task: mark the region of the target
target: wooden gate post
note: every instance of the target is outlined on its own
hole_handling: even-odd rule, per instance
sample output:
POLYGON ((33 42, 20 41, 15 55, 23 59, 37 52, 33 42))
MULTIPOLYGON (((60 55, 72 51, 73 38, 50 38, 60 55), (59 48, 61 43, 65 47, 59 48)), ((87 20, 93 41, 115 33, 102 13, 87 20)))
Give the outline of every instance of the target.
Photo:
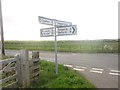
POLYGON ((40 73, 40 69, 39 62, 40 58, 39 60, 39 52, 35 51, 33 51, 32 54, 32 59, 30 61, 30 77, 31 83, 36 83, 34 82, 38 81, 40 73))
POLYGON ((28 51, 26 50, 21 50, 20 53, 20 57, 21 61, 20 62, 21 66, 20 64, 21 70, 20 74, 21 72, 21 83, 22 87, 26 87, 24 88, 30 87, 30 79, 29 66, 28 53, 28 51))
POLYGON ((15 55, 16 63, 17 77, 18 83, 18 87, 22 87, 21 72, 21 62, 20 55, 16 54, 18 55, 15 55))

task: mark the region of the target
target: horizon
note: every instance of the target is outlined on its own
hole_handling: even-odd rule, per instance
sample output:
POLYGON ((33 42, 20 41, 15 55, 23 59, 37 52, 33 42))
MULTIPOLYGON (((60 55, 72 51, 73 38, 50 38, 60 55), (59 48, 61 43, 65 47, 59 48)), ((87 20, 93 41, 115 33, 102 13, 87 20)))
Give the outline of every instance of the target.
MULTIPOLYGON (((56 40, 59 41, 107 41, 105 40, 109 41, 113 41, 111 40, 115 41, 113 40, 118 41, 120 40, 120 39, 99 39, 89 40, 85 39, 87 40, 56 40)), ((7 41, 55 41, 53 40, 4 40, 7 41)))

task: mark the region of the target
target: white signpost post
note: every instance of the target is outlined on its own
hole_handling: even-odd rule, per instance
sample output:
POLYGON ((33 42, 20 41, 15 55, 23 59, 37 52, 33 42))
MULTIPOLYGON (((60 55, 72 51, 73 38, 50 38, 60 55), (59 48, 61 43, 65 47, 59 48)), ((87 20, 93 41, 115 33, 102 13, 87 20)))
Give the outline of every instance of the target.
POLYGON ((40 29, 40 36, 43 37, 55 36, 55 56, 56 70, 56 75, 58 75, 58 70, 57 55, 57 36, 73 35, 75 35, 77 34, 77 26, 76 25, 72 25, 72 23, 70 22, 63 21, 54 19, 46 18, 47 17, 38 16, 38 21, 39 19, 40 24, 44 24, 53 26, 55 27, 48 28, 44 28, 40 29))

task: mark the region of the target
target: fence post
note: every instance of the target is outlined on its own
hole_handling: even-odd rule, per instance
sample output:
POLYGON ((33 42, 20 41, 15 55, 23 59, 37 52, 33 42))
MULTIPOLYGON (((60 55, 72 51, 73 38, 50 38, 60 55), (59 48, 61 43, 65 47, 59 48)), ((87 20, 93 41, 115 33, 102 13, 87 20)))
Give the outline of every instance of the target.
POLYGON ((26 50, 21 50, 20 53, 20 55, 16 55, 17 63, 16 61, 17 66, 16 69, 17 67, 17 72, 18 86, 21 87, 25 88, 30 87, 31 80, 33 82, 37 79, 39 78, 39 52, 32 52, 32 60, 27 59, 29 58, 28 53, 28 51, 26 50))
POLYGON ((31 63, 32 61, 31 67, 32 68, 30 68, 32 72, 30 73, 31 75, 31 81, 32 83, 37 82, 35 81, 39 79, 39 72, 40 74, 39 70, 40 72, 39 67, 39 52, 35 51, 33 52, 32 53, 32 58, 31 63))
POLYGON ((18 86, 21 87, 22 87, 22 80, 21 77, 22 79, 21 74, 22 74, 21 69, 21 62, 20 55, 17 55, 15 56, 16 60, 16 64, 17 74, 18 86))
POLYGON ((39 52, 35 51, 33 51, 32 54, 32 59, 39 59, 39 52))
MULTIPOLYGON (((26 87, 24 88, 29 87, 30 87, 30 81, 29 68, 29 64, 28 55, 28 51, 26 50, 21 50, 20 53, 20 59, 21 59, 19 63, 20 65, 21 73, 20 71, 21 79, 22 80, 19 79, 22 86, 22 87, 26 87)), ((19 73, 18 72, 18 74, 19 74, 19 73)))

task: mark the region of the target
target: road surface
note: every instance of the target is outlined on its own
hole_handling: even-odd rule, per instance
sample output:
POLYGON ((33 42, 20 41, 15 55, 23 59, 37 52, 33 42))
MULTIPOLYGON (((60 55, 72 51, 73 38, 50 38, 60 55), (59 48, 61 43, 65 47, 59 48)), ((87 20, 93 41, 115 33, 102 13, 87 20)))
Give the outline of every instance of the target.
MULTIPOLYGON (((62 53, 58 52, 58 63, 64 64, 64 65, 74 69, 75 70, 76 70, 82 74, 91 82, 98 88, 118 88, 118 76, 120 76, 120 71, 118 71, 118 54, 106 54, 96 53, 92 54, 82 53, 62 53)), ((53 62, 55 61, 54 57, 54 55, 55 57, 54 52, 50 52, 40 51, 40 58, 43 59, 48 60, 53 62)), ((11 55, 16 55, 14 54, 19 53, 19 51, 13 50, 8 50, 7 49, 6 54, 11 55)))

